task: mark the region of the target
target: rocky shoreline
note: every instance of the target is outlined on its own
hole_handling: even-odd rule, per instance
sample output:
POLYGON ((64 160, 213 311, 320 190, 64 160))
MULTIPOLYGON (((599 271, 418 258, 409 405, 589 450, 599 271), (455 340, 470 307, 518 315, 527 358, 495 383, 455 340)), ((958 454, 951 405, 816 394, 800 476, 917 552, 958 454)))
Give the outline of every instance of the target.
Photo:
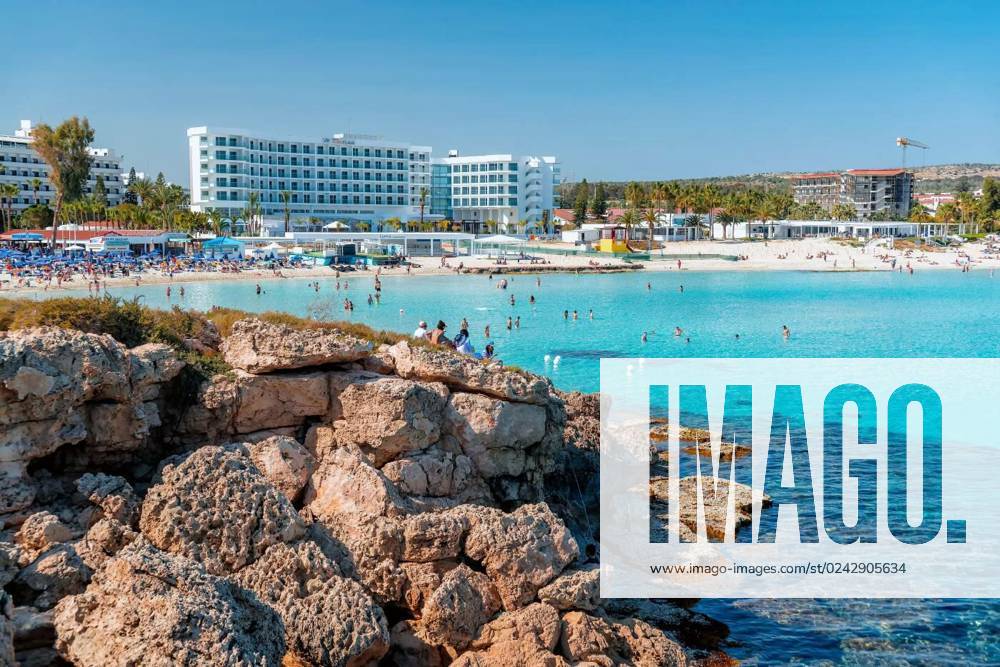
POLYGON ((734 662, 719 649, 726 626, 689 609, 689 601, 600 599, 598 585, 597 517, 599 413, 597 396, 557 392, 546 379, 403 340, 381 346, 351 332, 328 327, 306 329, 247 318, 222 337, 208 321, 189 346, 221 357, 231 370, 198 382, 176 349, 157 343, 128 348, 110 336, 47 326, 0 333, 0 583, 0 664, 45 665, 462 665, 726 665, 734 662))

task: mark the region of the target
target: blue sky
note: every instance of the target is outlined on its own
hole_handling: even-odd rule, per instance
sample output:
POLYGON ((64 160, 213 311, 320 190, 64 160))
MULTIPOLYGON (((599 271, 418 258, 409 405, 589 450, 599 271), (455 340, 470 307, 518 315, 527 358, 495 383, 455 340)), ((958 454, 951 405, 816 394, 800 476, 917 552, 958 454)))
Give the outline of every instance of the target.
POLYGON ((361 2, 97 2, 36 2, 18 7, 0 79, 0 131, 10 131, 22 117, 54 123, 73 114, 87 115, 98 132, 98 143, 119 149, 128 165, 187 183, 185 128, 205 124, 250 128, 277 135, 324 136, 346 129, 431 145, 439 156, 454 147, 464 152, 526 152, 559 155, 566 177, 612 180, 678 178, 753 172, 899 164, 894 137, 907 134, 930 145, 926 163, 1000 161, 1000 3, 796 2, 361 2))

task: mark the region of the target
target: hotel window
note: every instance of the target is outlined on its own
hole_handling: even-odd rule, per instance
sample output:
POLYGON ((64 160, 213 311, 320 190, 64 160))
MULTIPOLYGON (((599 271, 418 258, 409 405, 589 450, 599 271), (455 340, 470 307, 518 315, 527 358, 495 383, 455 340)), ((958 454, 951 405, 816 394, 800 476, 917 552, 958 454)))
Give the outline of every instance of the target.
POLYGON ((508 198, 508 206, 515 207, 517 206, 517 199, 515 198, 508 198))

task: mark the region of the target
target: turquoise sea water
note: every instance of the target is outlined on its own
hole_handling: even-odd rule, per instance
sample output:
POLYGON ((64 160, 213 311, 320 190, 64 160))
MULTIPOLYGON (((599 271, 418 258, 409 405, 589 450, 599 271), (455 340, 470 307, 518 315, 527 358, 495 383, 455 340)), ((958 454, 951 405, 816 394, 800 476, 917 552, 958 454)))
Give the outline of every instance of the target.
MULTIPOLYGON (((913 275, 893 273, 717 272, 670 272, 654 274, 558 275, 515 276, 504 291, 485 276, 439 277, 383 276, 382 304, 369 306, 373 274, 344 274, 339 292, 334 277, 321 280, 318 294, 306 280, 261 280, 263 293, 257 296, 253 282, 185 283, 183 299, 177 282, 168 301, 164 285, 113 289, 111 293, 125 297, 141 296, 151 306, 177 305, 206 310, 215 305, 256 311, 277 310, 332 319, 347 319, 401 332, 412 332, 419 320, 448 322, 448 335, 456 335, 461 318, 468 318, 474 346, 480 351, 484 344, 483 328, 489 324, 498 355, 510 364, 547 375, 562 389, 598 390, 599 358, 613 356, 748 356, 992 357, 1000 354, 1000 275, 992 279, 988 272, 926 271, 913 275), (506 317, 521 317, 520 327, 507 332, 506 317), (345 296, 356 304, 352 315, 341 308, 345 296), (787 342, 780 333, 783 323, 793 331, 787 342), (672 335, 678 325, 684 334, 672 335)), ((733 632, 729 652, 754 664, 878 664, 933 665, 1000 664, 1000 600, 716 600, 700 602, 699 609, 729 624, 733 632)))
POLYGON ((680 272, 597 275, 548 275, 512 277, 506 290, 495 288, 500 279, 483 276, 383 276, 382 304, 369 306, 373 274, 343 274, 339 291, 333 277, 321 280, 319 293, 301 279, 260 280, 264 293, 256 295, 253 281, 185 283, 183 298, 177 282, 168 301, 164 285, 111 289, 112 294, 128 297, 139 295, 151 306, 179 305, 203 310, 215 305, 254 310, 281 310, 299 315, 318 314, 325 319, 346 319, 401 332, 411 332, 422 318, 432 326, 440 318, 449 325, 448 335, 457 335, 459 323, 466 317, 476 350, 485 346, 484 327, 489 323, 497 354, 507 362, 549 376, 559 388, 597 391, 600 357, 625 356, 875 356, 995 356, 1000 354, 1000 275, 992 279, 987 272, 927 271, 912 275, 895 273, 715 272, 680 272), (520 317, 520 329, 506 330, 506 317, 520 317), (345 296, 355 303, 354 313, 346 313, 341 305, 345 296), (780 336, 783 323, 793 331, 788 342, 780 336), (678 325, 684 332, 679 338, 672 334, 678 325), (640 342, 643 331, 648 332, 648 343, 640 342))

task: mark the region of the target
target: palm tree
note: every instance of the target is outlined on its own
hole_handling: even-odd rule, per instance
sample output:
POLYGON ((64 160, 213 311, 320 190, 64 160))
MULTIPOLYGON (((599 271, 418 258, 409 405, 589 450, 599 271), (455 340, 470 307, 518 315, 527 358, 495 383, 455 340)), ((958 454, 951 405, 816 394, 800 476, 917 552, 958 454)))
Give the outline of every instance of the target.
POLYGON ((6 224, 5 229, 9 229, 13 227, 13 213, 12 206, 14 200, 20 192, 18 185, 14 183, 9 183, 0 185, 0 198, 4 199, 5 209, 5 214, 6 224))
POLYGON ((292 195, 291 192, 286 190, 280 193, 280 197, 283 205, 284 217, 284 224, 283 231, 287 235, 290 218, 290 209, 289 207, 292 195))
POLYGON ((216 236, 223 236, 228 230, 228 224, 225 219, 220 210, 212 208, 207 212, 207 222, 210 229, 214 232, 216 236))
POLYGON ((41 188, 42 184, 40 178, 33 178, 30 183, 33 191, 33 204, 36 205, 38 204, 38 194, 41 188))
POLYGON ((147 179, 136 179, 130 182, 127 189, 139 198, 139 203, 143 206, 148 208, 151 204, 150 199, 152 198, 154 187, 153 183, 147 179))
POLYGON ((229 221, 228 225, 231 233, 238 233, 238 230, 240 222, 243 218, 241 212, 238 210, 234 209, 230 211, 229 221))
POLYGON ((246 221, 250 235, 257 235, 259 231, 257 228, 260 221, 259 219, 260 205, 259 201, 260 197, 259 193, 251 191, 248 195, 248 202, 244 214, 244 218, 246 221))
POLYGON ((426 200, 430 193, 426 186, 421 186, 419 193, 420 219, 421 226, 423 226, 424 219, 424 215, 426 200))

